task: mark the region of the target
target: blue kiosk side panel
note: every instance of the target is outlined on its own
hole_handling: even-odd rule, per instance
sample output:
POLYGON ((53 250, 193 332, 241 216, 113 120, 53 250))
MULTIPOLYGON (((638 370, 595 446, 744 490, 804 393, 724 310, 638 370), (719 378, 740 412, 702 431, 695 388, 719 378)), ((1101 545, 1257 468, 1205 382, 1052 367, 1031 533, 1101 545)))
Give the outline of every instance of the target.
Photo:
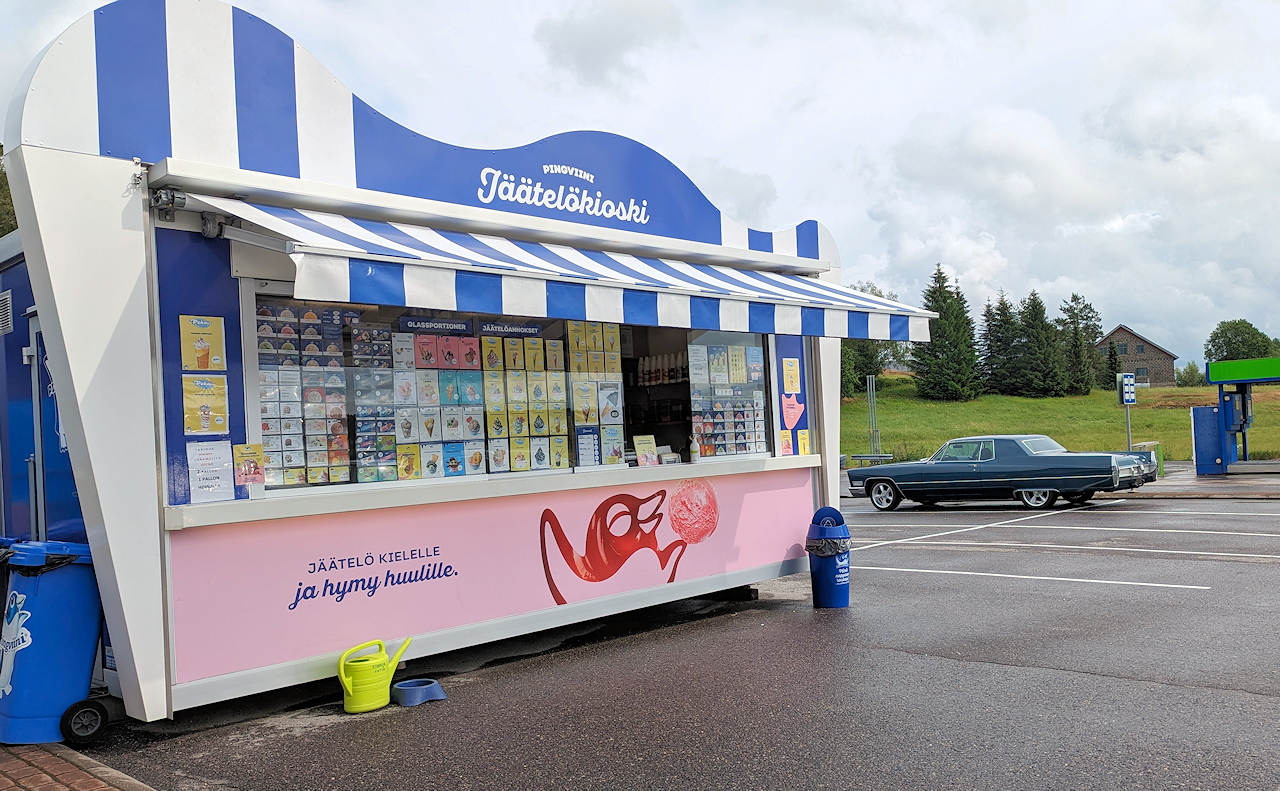
MULTIPOLYGON (((0 262, 0 292, 9 292, 13 317, 12 331, 0 337, 0 365, 3 371, 0 382, 0 481, 3 485, 4 537, 19 539, 31 538, 33 508, 27 460, 36 453, 35 412, 33 398, 32 369, 23 361, 23 349, 31 345, 31 327, 26 312, 34 303, 25 260, 18 258, 8 262, 0 262)), ((45 515, 48 539, 84 543, 87 538, 64 435, 62 431, 42 337, 36 337, 36 360, 38 365, 43 463, 42 475, 45 497, 45 515)))

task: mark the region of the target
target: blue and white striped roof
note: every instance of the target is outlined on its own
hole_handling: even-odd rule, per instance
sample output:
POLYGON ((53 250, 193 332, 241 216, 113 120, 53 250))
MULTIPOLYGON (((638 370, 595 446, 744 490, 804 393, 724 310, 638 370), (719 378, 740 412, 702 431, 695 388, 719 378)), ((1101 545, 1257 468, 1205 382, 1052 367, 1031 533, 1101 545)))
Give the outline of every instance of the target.
MULTIPOLYGON (((474 149, 442 142, 404 127, 359 98, 315 57, 288 35, 253 14, 217 0, 116 0, 79 19, 39 56, 28 85, 24 80, 4 135, 6 151, 25 144, 154 164, 170 159, 333 186, 438 201, 452 205, 717 246, 746 258, 775 256, 839 265, 831 232, 812 219, 771 231, 751 228, 723 214, 675 164, 638 141, 601 131, 572 131, 507 149, 474 149), (483 186, 504 180, 521 187, 525 178, 546 192, 512 197, 486 191, 483 186), (643 222, 629 210, 645 207, 643 222)), ((395 75, 406 91, 416 90, 419 80, 395 75)), ((378 24, 370 15, 353 14, 354 23, 378 24)))
POLYGON ((472 234, 201 195, 187 195, 188 208, 206 208, 264 229, 288 243, 286 249, 298 266, 295 288, 296 298, 521 316, 592 320, 644 325, 784 334, 911 341, 928 341, 928 313, 901 303, 858 292, 811 277, 472 234))

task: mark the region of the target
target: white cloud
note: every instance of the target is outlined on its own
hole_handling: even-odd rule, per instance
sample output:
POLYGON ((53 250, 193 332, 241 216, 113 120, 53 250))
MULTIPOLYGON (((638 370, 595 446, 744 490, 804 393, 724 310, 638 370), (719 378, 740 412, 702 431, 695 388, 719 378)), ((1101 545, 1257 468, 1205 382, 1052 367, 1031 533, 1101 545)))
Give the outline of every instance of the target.
POLYGON ((669 44, 678 39, 683 31, 683 22, 678 8, 665 0, 583 0, 568 11, 540 21, 535 28, 534 37, 544 47, 549 62, 554 66, 568 71, 584 84, 602 87, 617 87, 620 83, 641 73, 636 59, 643 51, 669 44))

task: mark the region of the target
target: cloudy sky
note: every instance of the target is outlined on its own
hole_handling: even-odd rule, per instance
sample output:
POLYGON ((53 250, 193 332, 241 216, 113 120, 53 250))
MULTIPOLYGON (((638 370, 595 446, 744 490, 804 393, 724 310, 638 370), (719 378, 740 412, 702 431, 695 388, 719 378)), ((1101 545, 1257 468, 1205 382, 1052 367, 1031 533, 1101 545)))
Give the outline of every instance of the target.
MULTIPOLYGON (((1280 4, 1266 2, 962 0, 923 2, 568 0, 469 3, 396 0, 238 0, 238 4, 293 35, 371 105, 424 134, 460 145, 500 149, 571 129, 602 129, 635 138, 673 159, 728 214, 757 228, 783 227, 814 217, 831 228, 840 247, 844 281, 870 280, 915 302, 937 261, 957 277, 975 309, 1002 288, 1019 300, 1034 288, 1054 307, 1075 290, 1094 302, 1108 327, 1123 321, 1186 360, 1201 361, 1204 337, 1222 319, 1247 318, 1272 336, 1280 335, 1280 265, 1280 61, 1280 4)), ((30 57, 76 17, 100 4, 92 0, 6 0, 0 20, 0 108, 30 57)))

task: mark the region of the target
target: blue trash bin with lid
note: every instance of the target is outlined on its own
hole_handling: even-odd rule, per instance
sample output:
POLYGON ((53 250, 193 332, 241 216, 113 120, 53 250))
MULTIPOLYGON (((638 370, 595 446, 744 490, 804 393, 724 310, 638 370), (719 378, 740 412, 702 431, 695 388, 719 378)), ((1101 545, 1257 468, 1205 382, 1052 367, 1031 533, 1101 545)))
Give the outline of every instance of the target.
POLYGON ((0 630, 0 743, 24 744, 62 741, 60 721, 65 711, 88 696, 98 644, 101 620, 99 595, 88 545, 65 542, 27 542, 14 545, 8 561, 9 583, 0 630))
POLYGON ((823 507, 815 513, 808 531, 805 549, 809 554, 813 600, 814 606, 820 608, 841 608, 849 606, 850 590, 850 551, 852 543, 848 528, 842 515, 836 508, 823 507))

